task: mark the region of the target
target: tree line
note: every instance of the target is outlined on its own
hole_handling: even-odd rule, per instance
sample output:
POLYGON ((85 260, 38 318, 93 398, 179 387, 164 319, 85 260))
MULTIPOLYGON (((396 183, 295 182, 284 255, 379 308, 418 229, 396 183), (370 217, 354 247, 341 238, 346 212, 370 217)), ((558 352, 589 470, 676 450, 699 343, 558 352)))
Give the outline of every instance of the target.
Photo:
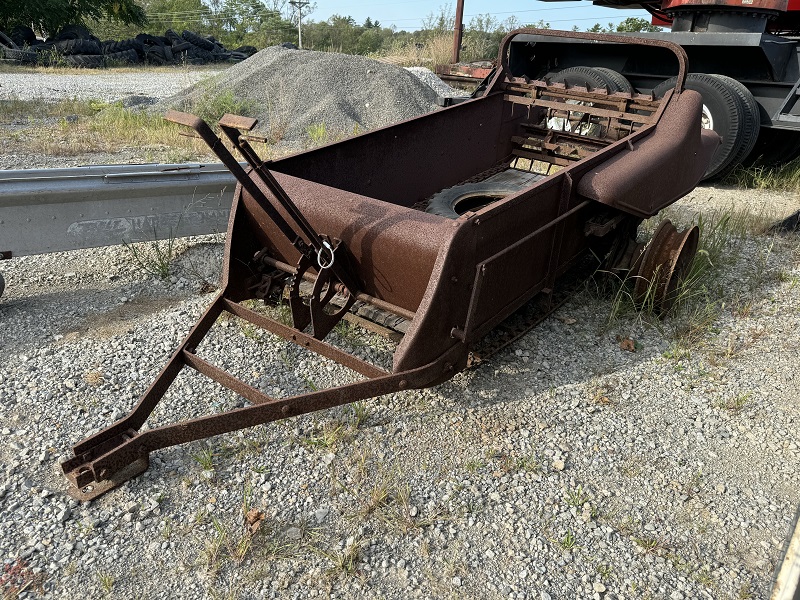
MULTIPOLYGON (((99 39, 124 39, 143 32, 160 34, 169 28, 179 32, 187 29, 201 34, 212 35, 228 48, 249 45, 261 48, 285 42, 298 43, 298 13, 288 0, 30 0, 25 2, 0 2, 0 31, 10 31, 16 26, 30 26, 41 36, 53 35, 63 26, 69 24, 85 24, 99 39)), ((453 34, 454 20, 452 6, 444 6, 424 19, 421 29, 410 31, 382 25, 379 21, 368 18, 361 24, 349 16, 334 15, 324 20, 313 20, 315 2, 303 8, 302 39, 304 48, 355 54, 389 54, 400 48, 417 48, 453 34)), ((523 26, 550 28, 550 24, 544 21, 526 24, 513 17, 502 20, 488 14, 473 17, 464 27, 462 60, 475 60, 495 57, 501 41, 508 31, 523 26)), ((648 20, 641 18, 627 18, 620 24, 594 25, 586 30, 596 32, 658 31, 648 20)))

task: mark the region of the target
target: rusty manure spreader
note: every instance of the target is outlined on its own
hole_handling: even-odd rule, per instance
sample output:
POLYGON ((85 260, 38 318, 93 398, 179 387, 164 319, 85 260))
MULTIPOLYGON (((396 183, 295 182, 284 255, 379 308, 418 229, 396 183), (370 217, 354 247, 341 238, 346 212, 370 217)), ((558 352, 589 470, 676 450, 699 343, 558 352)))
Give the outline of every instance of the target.
POLYGON ((256 120, 225 114, 218 127, 250 165, 245 170, 203 120, 185 113, 169 112, 165 118, 196 130, 238 180, 227 233, 221 291, 129 415, 74 446, 74 457, 62 464, 75 496, 88 501, 145 471, 155 450, 376 396, 440 384, 467 367, 473 349, 487 335, 534 300, 554 307, 566 274, 592 256, 603 258, 607 268, 636 275, 665 310, 679 279, 697 250, 697 228, 680 233, 666 220, 648 245, 636 244, 637 225, 695 188, 720 140, 714 132, 700 129, 701 95, 682 89, 687 67, 684 51, 669 42, 577 33, 519 29, 502 43, 496 73, 482 96, 445 109, 274 162, 261 161, 246 139, 256 120), (229 314, 342 365, 363 376, 353 383, 286 397, 272 397, 200 357, 196 349, 218 318, 229 314), (540 36, 570 36, 582 43, 617 42, 634 52, 643 44, 674 66, 676 86, 662 98, 626 92, 613 84, 593 89, 533 79, 513 51, 512 39, 533 33, 540 36), (245 400, 240 408, 149 429, 142 428, 184 366, 239 394, 245 400), (384 370, 325 341, 326 336, 343 317, 353 313, 386 315, 403 335, 393 355, 391 370, 384 370), (245 305, 256 299, 290 306, 292 325, 287 325, 245 305))

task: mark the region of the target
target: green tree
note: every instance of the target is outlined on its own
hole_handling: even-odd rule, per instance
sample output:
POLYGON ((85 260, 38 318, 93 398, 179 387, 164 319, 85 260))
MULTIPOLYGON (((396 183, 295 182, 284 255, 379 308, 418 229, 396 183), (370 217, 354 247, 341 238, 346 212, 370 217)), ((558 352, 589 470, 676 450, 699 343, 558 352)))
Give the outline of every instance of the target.
MULTIPOLYGON (((537 23, 529 24, 525 25, 526 28, 551 29, 552 28, 550 23, 540 19, 537 23)), ((573 31, 578 31, 577 27, 573 27, 573 31)))
POLYGON ((266 0, 147 0, 172 5, 175 10, 164 10, 163 14, 168 15, 178 13, 179 18, 185 18, 189 21, 179 27, 162 21, 162 29, 171 28, 179 32, 186 28, 202 34, 211 34, 227 47, 233 48, 242 45, 250 45, 261 48, 287 41, 296 41, 297 37, 296 28, 281 11, 285 8, 286 2, 266 0), (197 6, 186 7, 182 4, 193 4, 197 6))
POLYGON ((615 27, 612 23, 608 23, 607 26, 603 26, 598 23, 596 23, 585 31, 589 32, 596 33, 631 32, 658 32, 663 30, 659 27, 655 26, 645 19, 637 17, 628 17, 615 27))
POLYGON ((36 0, 14 1, 4 0, 0 5, 0 29, 7 31, 17 25, 30 26, 43 35, 52 35, 67 24, 87 24, 94 20, 106 20, 143 26, 147 21, 144 9, 133 0, 36 0))
POLYGON ((452 5, 448 4, 440 6, 438 14, 434 13, 430 13, 423 21, 423 38, 428 38, 435 37, 444 33, 453 33, 455 18, 452 5))
POLYGON ((212 14, 211 10, 200 0, 146 0, 144 4, 150 27, 151 32, 155 34, 161 34, 169 28, 180 34, 184 30, 198 31, 205 33, 210 21, 212 14))
POLYGON ((615 27, 617 32, 659 32, 663 30, 659 27, 654 25, 649 21, 643 18, 635 17, 628 17, 615 27))
POLYGON ((604 27, 598 23, 596 23, 585 31, 592 33, 610 33, 614 31, 614 27, 613 23, 608 23, 608 25, 604 27))

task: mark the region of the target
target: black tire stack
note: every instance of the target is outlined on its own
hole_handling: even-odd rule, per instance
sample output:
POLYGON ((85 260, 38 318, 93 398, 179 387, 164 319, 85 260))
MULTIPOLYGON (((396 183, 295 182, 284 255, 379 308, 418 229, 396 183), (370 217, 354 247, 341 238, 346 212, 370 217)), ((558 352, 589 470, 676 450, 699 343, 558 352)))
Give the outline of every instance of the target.
POLYGON ((0 31, 0 59, 28 64, 35 64, 37 56, 36 53, 27 49, 23 46, 22 48, 11 38, 0 31))
POLYGON ((140 33, 134 39, 102 41, 95 37, 83 26, 71 25, 63 28, 58 34, 44 41, 38 39, 29 27, 15 27, 9 36, 0 31, 0 59, 25 64, 58 65, 92 68, 132 64, 143 62, 158 65, 187 64, 205 64, 217 62, 238 62, 251 56, 258 50, 251 46, 243 46, 233 51, 228 50, 212 36, 204 36, 188 30, 180 34, 168 29, 163 37, 140 33))

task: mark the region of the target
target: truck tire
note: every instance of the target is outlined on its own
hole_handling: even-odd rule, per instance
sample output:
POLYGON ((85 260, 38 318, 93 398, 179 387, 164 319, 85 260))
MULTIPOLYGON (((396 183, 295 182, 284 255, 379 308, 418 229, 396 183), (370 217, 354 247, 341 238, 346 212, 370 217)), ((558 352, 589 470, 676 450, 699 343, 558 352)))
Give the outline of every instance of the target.
POLYGON ((145 52, 144 44, 140 41, 135 39, 125 39, 127 40, 114 41, 112 40, 102 43, 102 53, 108 55, 127 51, 128 50, 135 50, 139 56, 143 56, 145 52))
POLYGON ((133 49, 129 49, 123 51, 104 54, 104 63, 106 67, 111 66, 129 64, 134 64, 139 62, 139 54, 133 49))
POLYGON ((37 40, 35 33, 29 26, 16 26, 11 30, 10 37, 19 47, 29 46, 35 44, 37 40))
POLYGON ((9 37, 4 33, 0 30, 0 46, 4 46, 10 49, 19 50, 19 46, 9 37))
POLYGON ((546 78, 552 83, 563 83, 568 87, 578 86, 590 89, 605 89, 610 92, 615 90, 609 89, 615 87, 608 76, 598 69, 584 66, 577 66, 564 69, 546 78))
POLYGON ((716 178, 721 179, 746 160, 756 144, 760 128, 760 112, 759 105, 750 91, 740 82, 732 78, 722 75, 715 76, 725 82, 736 92, 744 106, 744 117, 742 127, 739 134, 742 138, 742 145, 728 166, 717 174, 716 178))
POLYGON ((605 75, 607 79, 611 81, 615 87, 614 91, 609 88, 609 92, 618 91, 631 94, 634 94, 634 89, 630 82, 620 73, 611 69, 603 67, 595 67, 594 69, 605 75))
POLYGON ((81 54, 88 55, 98 55, 102 53, 101 45, 93 41, 79 38, 67 39, 59 41, 54 44, 54 48, 60 53, 66 55, 77 55, 81 54))
POLYGON ((170 42, 173 47, 184 42, 184 39, 172 29, 167 29, 164 35, 170 42))
MULTIPOLYGON (((578 86, 585 87, 590 90, 603 89, 610 93, 623 91, 610 75, 597 68, 582 66, 578 66, 565 69, 545 78, 551 83, 563 83, 568 87, 578 86)), ((595 121, 594 122, 580 125, 580 129, 574 131, 582 135, 598 135, 601 126, 595 121)), ((555 117, 548 120, 548 127, 557 130, 562 130, 571 128, 564 118, 555 117)), ((580 105, 592 105, 592 102, 574 101, 568 101, 580 105)))
MULTIPOLYGON (((721 136, 722 143, 711 159, 711 163, 703 177, 703 181, 713 179, 734 166, 733 162, 735 158, 742 155, 743 148, 755 142, 750 139, 753 134, 753 122, 758 123, 758 116, 753 114, 742 98, 738 89, 730 85, 727 77, 700 73, 691 73, 686 76, 685 88, 699 92, 703 99, 703 109, 702 126, 713 130, 721 136)), ((677 78, 673 77, 661 83, 652 90, 656 98, 662 98, 668 90, 674 88, 677 78)), ((757 137, 757 128, 754 133, 757 137)))
POLYGON ((55 40, 62 40, 81 39, 98 41, 90 32, 87 28, 81 25, 65 25, 54 37, 55 40))
POLYGON ((430 198, 426 207, 425 212, 445 217, 451 219, 456 219, 466 212, 472 210, 476 210, 482 207, 520 190, 520 186, 487 182, 479 182, 459 185, 443 190, 430 198))
POLYGON ((83 68, 98 68, 104 66, 104 59, 103 55, 97 54, 71 54, 69 55, 64 55, 63 59, 66 64, 71 66, 83 68))
POLYGON ((190 42, 196 46, 204 50, 211 52, 215 49, 214 43, 191 31, 185 30, 182 34, 183 39, 190 42))

